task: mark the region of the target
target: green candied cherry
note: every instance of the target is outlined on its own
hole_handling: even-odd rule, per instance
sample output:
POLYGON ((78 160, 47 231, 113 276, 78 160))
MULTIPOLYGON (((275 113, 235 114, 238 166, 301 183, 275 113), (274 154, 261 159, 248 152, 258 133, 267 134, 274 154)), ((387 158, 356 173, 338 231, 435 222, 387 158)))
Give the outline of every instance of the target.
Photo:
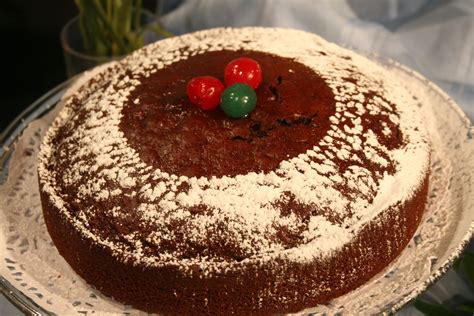
POLYGON ((249 85, 241 83, 236 83, 229 86, 222 92, 221 97, 221 102, 220 106, 227 116, 234 118, 239 118, 244 117, 254 110, 257 101, 257 97, 255 92, 249 85))

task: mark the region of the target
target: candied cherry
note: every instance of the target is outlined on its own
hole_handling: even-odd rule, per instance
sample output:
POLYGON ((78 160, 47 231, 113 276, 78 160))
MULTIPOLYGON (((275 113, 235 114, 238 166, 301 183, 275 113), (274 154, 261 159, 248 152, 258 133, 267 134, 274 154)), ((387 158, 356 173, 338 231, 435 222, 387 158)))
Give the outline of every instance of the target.
POLYGON ((235 83, 244 83, 255 89, 259 86, 262 81, 262 71, 260 66, 256 60, 250 58, 242 57, 233 60, 226 65, 224 73, 224 80, 227 87, 235 83))
POLYGON ((235 83, 235 84, 228 86, 224 91, 221 96, 221 107, 227 116, 234 118, 238 118, 247 116, 255 108, 257 99, 255 91, 247 84, 239 83, 235 83))
POLYGON ((224 91, 224 86, 222 82, 216 78, 211 76, 199 76, 201 77, 196 77, 190 80, 187 85, 187 93, 189 100, 200 108, 204 110, 210 110, 215 108, 219 105, 222 92, 224 91))

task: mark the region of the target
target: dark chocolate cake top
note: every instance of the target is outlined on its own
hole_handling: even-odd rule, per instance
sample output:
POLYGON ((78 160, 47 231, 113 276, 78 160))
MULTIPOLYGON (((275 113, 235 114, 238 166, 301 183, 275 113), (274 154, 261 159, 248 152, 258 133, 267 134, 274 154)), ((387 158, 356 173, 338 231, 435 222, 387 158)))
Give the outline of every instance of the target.
POLYGON ((207 267, 207 273, 246 262, 282 258, 300 262, 326 256, 350 242, 360 229, 389 207, 410 198, 425 177, 429 162, 429 145, 414 99, 393 74, 365 58, 308 33, 292 30, 261 28, 208 30, 161 41, 146 47, 94 76, 69 99, 46 135, 39 158, 39 182, 56 207, 86 236, 111 249, 119 259, 147 265, 176 265, 187 271, 199 266, 207 267), (258 100, 256 110, 244 119, 230 119, 219 110, 204 112, 190 104, 186 97, 185 84, 193 77, 207 74, 221 78, 225 64, 237 57, 252 57, 261 64, 264 76, 261 86, 256 90, 258 100))
POLYGON ((220 50, 193 56, 156 72, 146 78, 139 78, 140 84, 134 89, 122 111, 123 115, 120 127, 132 148, 138 152, 143 161, 165 172, 191 177, 230 176, 252 172, 269 172, 276 169, 280 162, 313 148, 330 127, 329 117, 335 114, 335 104, 334 95, 323 79, 308 67, 291 59, 260 52, 220 50), (241 56, 250 57, 257 61, 265 71, 262 85, 256 90, 258 103, 256 108, 247 118, 235 119, 227 117, 222 110, 204 111, 191 104, 186 93, 186 85, 193 77, 210 75, 223 80, 224 69, 227 63, 241 56))

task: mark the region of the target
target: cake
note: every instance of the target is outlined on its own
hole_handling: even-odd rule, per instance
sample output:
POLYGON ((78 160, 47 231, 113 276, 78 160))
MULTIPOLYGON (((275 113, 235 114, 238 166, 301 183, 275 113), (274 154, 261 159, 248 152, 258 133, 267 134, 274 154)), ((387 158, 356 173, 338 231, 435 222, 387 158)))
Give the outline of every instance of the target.
POLYGON ((353 52, 326 41, 316 35, 295 30, 268 28, 221 28, 202 31, 164 40, 145 47, 97 74, 70 97, 46 134, 40 151, 38 168, 40 192, 45 221, 50 235, 60 254, 83 279, 106 295, 147 312, 170 314, 269 314, 295 312, 323 303, 357 288, 383 269, 400 254, 416 230, 424 211, 428 187, 430 145, 414 95, 386 69, 353 52), (186 95, 186 84, 192 77, 210 75, 222 79, 224 66, 230 61, 243 56, 257 60, 263 70, 263 83, 256 89, 257 107, 248 117, 237 119, 227 118, 220 109, 204 111, 192 105, 186 95))

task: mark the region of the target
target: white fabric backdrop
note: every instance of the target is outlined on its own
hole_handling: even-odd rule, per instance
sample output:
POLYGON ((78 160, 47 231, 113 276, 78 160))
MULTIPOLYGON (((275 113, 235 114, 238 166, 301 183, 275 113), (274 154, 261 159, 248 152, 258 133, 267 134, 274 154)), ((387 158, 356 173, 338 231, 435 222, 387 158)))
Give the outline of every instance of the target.
POLYGON ((392 58, 418 71, 439 85, 461 105, 473 122, 474 119, 474 0, 384 0, 212 0, 189 0, 183 2, 178 8, 164 16, 163 22, 173 33, 180 34, 197 30, 223 26, 250 26, 254 25, 288 27, 300 29, 316 33, 331 41, 367 52, 377 52, 384 56, 392 58))

